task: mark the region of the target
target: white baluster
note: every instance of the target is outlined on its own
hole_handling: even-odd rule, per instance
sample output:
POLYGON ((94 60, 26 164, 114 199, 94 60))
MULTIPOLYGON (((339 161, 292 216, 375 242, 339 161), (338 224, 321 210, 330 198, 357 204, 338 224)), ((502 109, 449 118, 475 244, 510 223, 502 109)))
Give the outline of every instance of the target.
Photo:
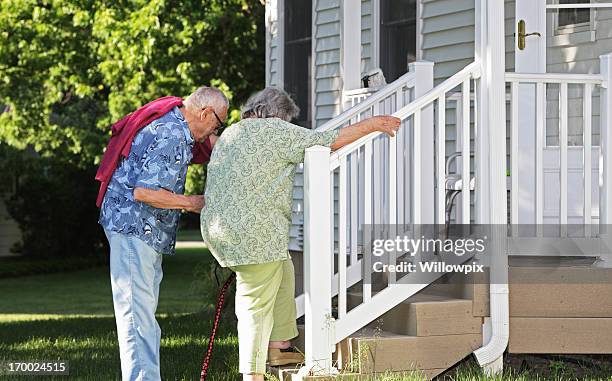
POLYGON ((584 85, 583 104, 583 164, 584 174, 583 178, 584 182, 584 217, 585 233, 587 237, 591 237, 592 211, 591 178, 592 176, 592 117, 592 84, 588 83, 584 85))
POLYGON ((436 161, 436 171, 438 179, 437 182, 437 217, 436 224, 445 224, 445 179, 446 175, 445 170, 445 134, 446 120, 445 116, 446 110, 446 98, 444 94, 438 98, 436 133, 437 148, 436 161))
POLYGON ((511 174, 510 172, 512 185, 511 186, 511 223, 516 226, 519 222, 518 217, 519 210, 518 203, 519 197, 518 193, 519 191, 518 180, 519 174, 518 163, 519 149, 518 142, 519 102, 519 86, 518 82, 512 82, 511 87, 511 174))
POLYGON ((358 216, 359 212, 358 204, 359 190, 358 188, 359 184, 358 180, 359 178, 358 163, 360 150, 358 150, 352 154, 350 158, 350 187, 351 191, 350 198, 350 219, 351 217, 350 226, 350 257, 351 255, 350 265, 352 266, 357 263, 358 247, 357 236, 358 238, 359 220, 358 216))
POLYGON ((560 84, 560 101, 559 112, 560 124, 559 128, 560 150, 560 220, 561 228, 564 229, 564 225, 567 225, 568 221, 568 157, 567 159, 568 151, 568 84, 564 82, 560 84))
MULTIPOLYGON (((368 141, 365 145, 364 154, 364 231, 363 231, 366 236, 366 229, 368 229, 368 234, 372 238, 373 225, 372 205, 373 207, 372 176, 372 163, 373 157, 372 146, 372 142, 368 141)), ((371 254, 370 256, 366 250, 364 269, 363 294, 363 302, 371 301, 371 254)), ((363 245, 368 245, 371 243, 364 240, 363 245)))
POLYGON ((415 181, 413 181, 414 186, 412 190, 413 194, 413 223, 417 225, 422 223, 422 194, 419 180, 421 177, 422 168, 421 167, 422 158, 421 145, 421 111, 420 109, 414 112, 413 129, 413 177, 415 181))
POLYGON ((470 224, 470 181, 471 177, 470 172, 470 79, 468 78, 462 83, 462 120, 461 124, 462 146, 462 168, 461 172, 462 180, 462 190, 461 194, 462 206, 462 213, 461 224, 470 224))
POLYGON ((339 220, 338 229, 339 233, 338 260, 338 277, 339 281, 338 290, 338 304, 339 318, 346 316, 347 306, 347 282, 346 275, 347 271, 346 260, 347 254, 346 250, 347 246, 347 210, 346 206, 347 200, 347 158, 343 156, 340 160, 339 193, 339 220))
POLYGON ((538 226, 538 230, 540 230, 543 223, 544 197, 543 164, 543 153, 545 142, 545 127, 546 109, 545 84, 539 81, 536 85, 536 169, 536 223, 538 226))

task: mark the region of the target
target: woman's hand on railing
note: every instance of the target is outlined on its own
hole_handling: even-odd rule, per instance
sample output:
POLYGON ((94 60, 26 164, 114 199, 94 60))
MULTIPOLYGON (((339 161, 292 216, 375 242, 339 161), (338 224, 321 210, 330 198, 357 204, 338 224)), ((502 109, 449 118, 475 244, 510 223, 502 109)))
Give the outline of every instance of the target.
POLYGON ((396 133, 399 129, 401 125, 401 121, 399 118, 391 116, 384 115, 382 116, 375 116, 367 119, 362 122, 366 123, 371 126, 371 132, 376 132, 376 131, 388 134, 389 136, 394 137, 396 133))
POLYGON ((335 142, 331 145, 331 149, 335 151, 373 132, 381 132, 393 137, 401 124, 401 119, 391 116, 375 116, 341 129, 335 142))

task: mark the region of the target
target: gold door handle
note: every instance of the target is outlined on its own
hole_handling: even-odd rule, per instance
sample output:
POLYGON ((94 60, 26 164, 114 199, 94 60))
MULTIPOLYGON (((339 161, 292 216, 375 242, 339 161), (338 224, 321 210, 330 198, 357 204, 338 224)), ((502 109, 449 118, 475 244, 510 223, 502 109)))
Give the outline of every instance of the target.
POLYGON ((525 42, 526 37, 531 36, 536 36, 541 37, 541 34, 538 32, 526 33, 525 30, 526 29, 524 20, 520 20, 518 23, 518 49, 520 50, 524 50, 526 45, 525 42))

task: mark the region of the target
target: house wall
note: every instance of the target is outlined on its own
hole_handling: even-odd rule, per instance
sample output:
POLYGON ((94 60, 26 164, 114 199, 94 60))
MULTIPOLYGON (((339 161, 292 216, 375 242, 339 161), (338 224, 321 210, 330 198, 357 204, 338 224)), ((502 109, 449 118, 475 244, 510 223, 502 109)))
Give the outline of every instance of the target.
POLYGON ((437 84, 456 73, 473 61, 474 57, 474 35, 475 15, 474 0, 421 0, 422 35, 421 52, 421 59, 434 62, 434 83, 437 84))
POLYGON ((375 45, 373 42, 375 33, 373 28, 374 22, 374 13, 373 15, 374 0, 362 0, 361 5, 362 5, 361 10, 362 14, 361 21, 361 71, 362 75, 375 68, 375 64, 374 49, 375 45))
MULTIPOLYGON (((434 80, 437 85, 467 65, 474 60, 475 0, 419 0, 421 39, 418 53, 421 59, 434 62, 434 80)), ((314 84, 314 104, 315 126, 319 126, 340 112, 342 80, 341 58, 342 0, 315 0, 315 14, 313 18, 313 52, 315 73, 314 84)), ((548 28, 547 71, 552 72, 599 73, 599 55, 612 51, 612 10, 598 9, 594 13, 591 29, 563 36, 553 31, 555 12, 548 11, 548 28)), ((361 0, 361 70, 362 74, 375 68, 377 60, 376 15, 378 0, 361 0)), ((582 96, 581 89, 569 87, 570 134, 570 144, 577 144, 581 140, 582 96)), ((506 71, 514 71, 515 0, 505 0, 506 71)), ((551 87, 547 93, 547 140, 549 144, 555 144, 558 121, 558 89, 551 87)), ((456 142, 457 115, 455 103, 450 101, 447 105, 446 148, 447 155, 456 151, 456 142)), ((270 84, 278 77, 275 65, 280 50, 275 48, 275 35, 271 33, 269 55, 270 65, 270 84)), ((593 100, 593 141, 596 145, 599 140, 599 99, 596 91, 593 100)), ((298 183, 295 190, 296 203, 294 209, 299 217, 302 210, 302 197, 301 178, 298 174, 298 183)), ((292 230, 292 236, 300 237, 300 228, 297 223, 292 230)))
POLYGON ((314 7, 313 22, 313 51, 314 67, 313 90, 313 128, 318 127, 339 113, 340 109, 342 84, 341 67, 341 17, 342 13, 341 0, 313 0, 314 7))

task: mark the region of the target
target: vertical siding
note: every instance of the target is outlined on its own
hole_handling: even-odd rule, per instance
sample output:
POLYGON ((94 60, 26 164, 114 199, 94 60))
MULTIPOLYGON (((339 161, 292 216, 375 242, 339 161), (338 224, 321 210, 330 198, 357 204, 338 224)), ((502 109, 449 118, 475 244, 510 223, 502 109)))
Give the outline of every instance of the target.
POLYGON ((340 0, 315 0, 315 9, 313 31, 314 59, 315 65, 313 82, 315 107, 313 121, 313 127, 317 127, 337 115, 340 111, 340 102, 342 86, 341 69, 341 17, 342 13, 340 0))

